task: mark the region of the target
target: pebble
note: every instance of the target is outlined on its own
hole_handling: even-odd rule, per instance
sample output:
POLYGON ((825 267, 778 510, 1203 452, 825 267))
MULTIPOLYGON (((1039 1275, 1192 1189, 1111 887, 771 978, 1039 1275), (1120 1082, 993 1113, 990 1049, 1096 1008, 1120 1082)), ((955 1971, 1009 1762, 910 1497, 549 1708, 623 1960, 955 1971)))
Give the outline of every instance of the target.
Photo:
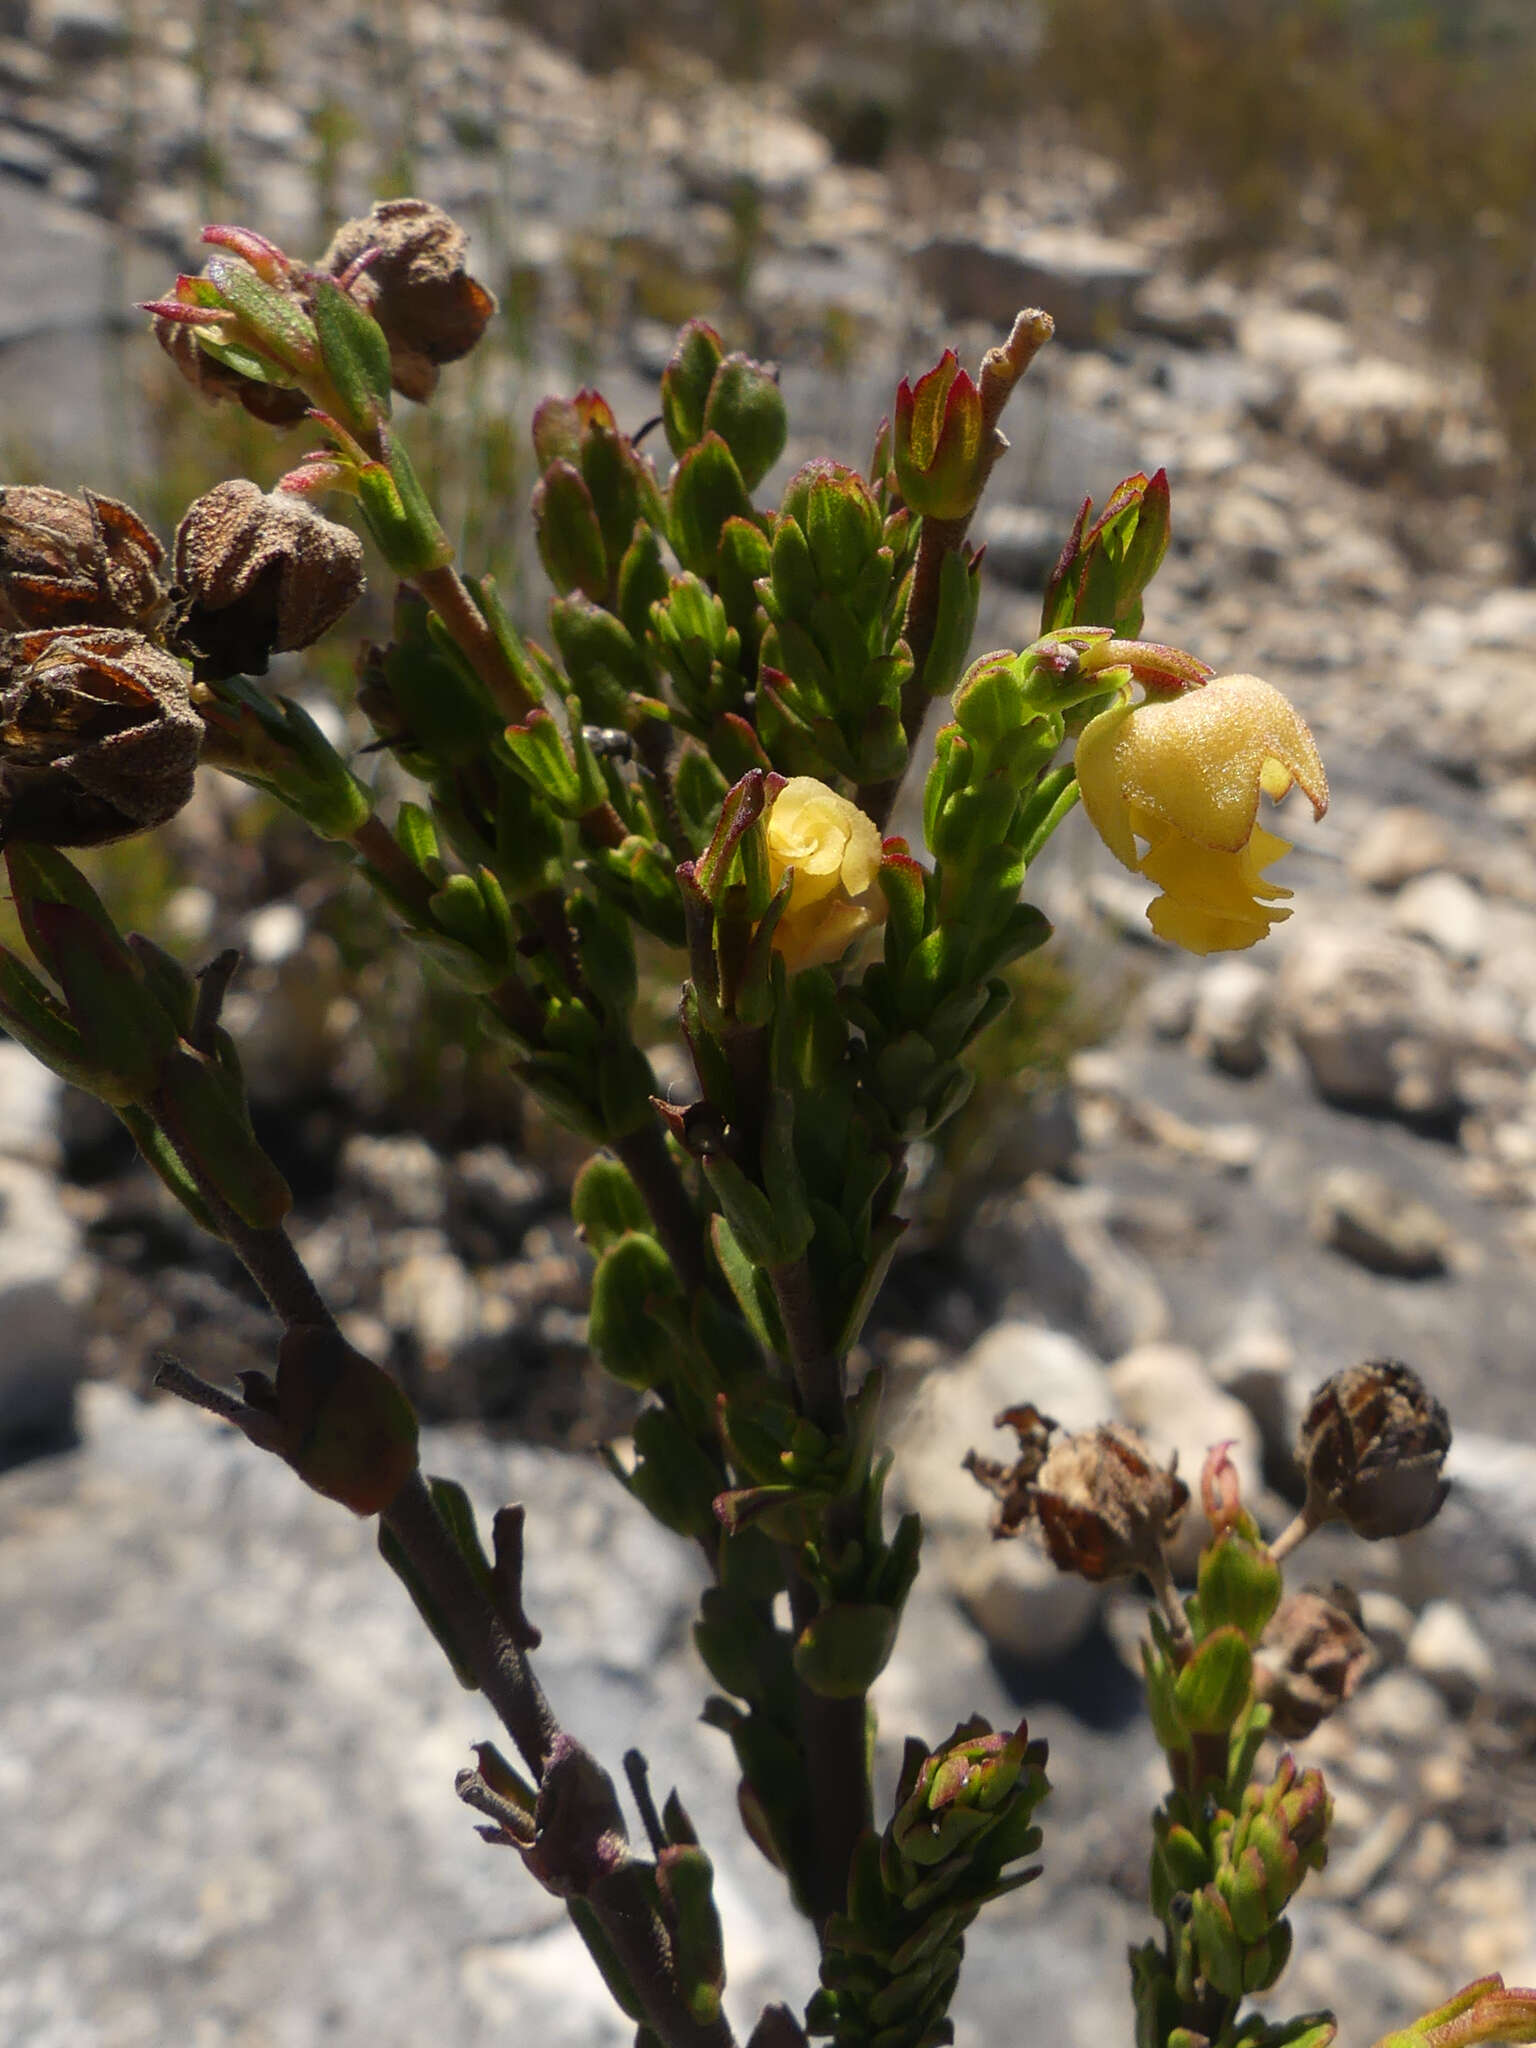
POLYGON ((1421 1279, 1444 1273, 1455 1242, 1447 1225, 1428 1204, 1399 1190, 1382 1176, 1359 1168, 1339 1167, 1326 1174, 1318 1185, 1312 1208, 1312 1231, 1316 1239, 1373 1272, 1395 1277, 1421 1279))
POLYGON ((1385 1740, 1403 1747, 1423 1749, 1434 1743, 1447 1723, 1447 1710, 1437 1689, 1415 1673, 1399 1670, 1386 1672, 1366 1685, 1351 1704, 1351 1725, 1358 1737, 1385 1740))
POLYGON ((1462 1606, 1449 1599, 1430 1600, 1421 1613, 1406 1648, 1408 1666, 1436 1684, 1452 1700, 1464 1700, 1493 1686, 1497 1671, 1492 1653, 1462 1606))
POLYGON ((1479 893, 1459 875, 1440 870, 1418 876, 1403 887, 1392 908, 1391 921, 1398 930, 1429 941, 1445 958, 1462 967, 1473 966, 1483 957, 1487 946, 1487 916, 1479 893))
POLYGON ((1413 879, 1443 867, 1450 854, 1451 840, 1443 820, 1418 807, 1398 806, 1384 809, 1371 818, 1349 857, 1350 875, 1363 886, 1386 892, 1398 890, 1413 879))

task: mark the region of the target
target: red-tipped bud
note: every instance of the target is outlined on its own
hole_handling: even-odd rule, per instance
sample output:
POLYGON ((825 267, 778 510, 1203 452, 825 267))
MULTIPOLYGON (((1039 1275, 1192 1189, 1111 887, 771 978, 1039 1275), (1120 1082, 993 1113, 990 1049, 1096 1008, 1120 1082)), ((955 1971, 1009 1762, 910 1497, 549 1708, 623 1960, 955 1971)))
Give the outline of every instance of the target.
POLYGON ((967 519, 978 501, 988 473, 1003 445, 1000 435, 985 433, 981 394, 953 351, 947 349, 939 363, 913 386, 903 378, 896 395, 892 450, 899 489, 910 510, 926 518, 947 521, 967 519))

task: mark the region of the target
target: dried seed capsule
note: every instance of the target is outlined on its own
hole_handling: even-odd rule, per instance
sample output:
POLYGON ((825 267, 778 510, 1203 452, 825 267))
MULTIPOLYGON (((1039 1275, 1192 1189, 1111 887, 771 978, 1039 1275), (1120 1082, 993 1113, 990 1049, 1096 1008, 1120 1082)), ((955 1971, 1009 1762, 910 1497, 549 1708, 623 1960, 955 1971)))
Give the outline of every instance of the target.
POLYGON ((347 221, 339 228, 317 269, 345 281, 350 296, 378 322, 388 340, 394 388, 413 400, 424 402, 435 390, 440 365, 462 358, 476 346, 497 305, 494 297, 466 269, 467 235, 443 209, 421 199, 403 198, 375 203, 367 216, 347 221), (365 257, 366 267, 347 275, 365 257))
POLYGON ((1298 1455, 1308 1483, 1303 1517, 1310 1528, 1331 1520, 1346 1520, 1356 1534, 1373 1541, 1422 1528, 1437 1513, 1450 1487, 1440 1474, 1452 1439, 1447 1413, 1410 1368, 1398 1361, 1374 1360, 1331 1376, 1313 1395, 1300 1429, 1298 1455))
POLYGON ((173 554, 179 612, 175 640, 194 660, 199 679, 265 674, 272 652, 305 648, 323 635, 360 597, 365 586, 362 545, 351 530, 325 518, 301 497, 281 492, 266 494, 250 480, 232 478, 193 502, 178 527, 173 554))
POLYGON ((1337 1583, 1327 1592, 1312 1587, 1284 1598, 1264 1634, 1255 1663, 1255 1685, 1259 1698, 1271 1706, 1271 1729, 1284 1740, 1302 1740, 1350 1698, 1376 1661, 1375 1651, 1361 1624, 1359 1603, 1350 1587, 1337 1583))
POLYGON ((1010 1536, 1032 1521, 1057 1568, 1097 1581, 1145 1571, 1163 1577, 1165 1544, 1176 1531, 1190 1494, 1173 1467, 1159 1468, 1136 1432, 1112 1423, 1050 1440, 1056 1425, 1029 1404, 1002 1412, 996 1423, 1013 1427, 1020 1440, 1021 1458, 1009 1469, 969 1453, 966 1468, 1004 1502, 994 1533, 1010 1536))
POLYGON ((152 635, 165 614, 169 596, 160 575, 165 550, 131 507, 86 489, 77 495, 44 486, 0 487, 0 629, 18 631, 81 625, 121 626, 152 635))
POLYGON ((190 677, 183 663, 139 634, 122 628, 82 627, 9 635, 0 641, 0 841, 75 847, 109 843, 166 822, 191 796, 204 725, 190 703, 190 677))

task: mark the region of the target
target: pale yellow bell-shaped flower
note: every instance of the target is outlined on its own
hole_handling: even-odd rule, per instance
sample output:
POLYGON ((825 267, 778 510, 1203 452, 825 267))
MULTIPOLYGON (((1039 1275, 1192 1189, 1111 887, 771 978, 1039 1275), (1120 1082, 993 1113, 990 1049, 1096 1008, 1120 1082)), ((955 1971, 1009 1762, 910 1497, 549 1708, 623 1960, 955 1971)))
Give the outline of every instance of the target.
POLYGON ((883 852, 879 828, 856 805, 813 777, 789 778, 773 801, 765 823, 770 880, 776 890, 787 870, 792 872, 790 895, 774 933, 773 944, 791 973, 838 960, 858 934, 884 918, 885 902, 876 881, 883 852))
POLYGON ((1291 913, 1280 906, 1292 892, 1264 879, 1264 872, 1290 845, 1258 824, 1260 793, 1278 801, 1299 785, 1319 819, 1328 805, 1327 777, 1311 733, 1288 699, 1256 676, 1221 676, 1176 696, 1114 705, 1088 724, 1076 744, 1076 774, 1084 810, 1117 859, 1157 884, 1162 893, 1148 908, 1148 920, 1158 935, 1197 954, 1244 949, 1291 913))

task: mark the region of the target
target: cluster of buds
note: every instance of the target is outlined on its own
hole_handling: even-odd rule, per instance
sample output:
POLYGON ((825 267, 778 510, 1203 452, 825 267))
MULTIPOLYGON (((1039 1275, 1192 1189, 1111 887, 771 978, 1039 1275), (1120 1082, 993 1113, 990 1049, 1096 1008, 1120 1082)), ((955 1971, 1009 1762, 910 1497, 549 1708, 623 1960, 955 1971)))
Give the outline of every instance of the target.
POLYGON ((426 400, 435 388, 439 366, 464 356, 478 343, 496 307, 492 295, 467 271, 465 232, 441 209, 417 198, 378 203, 367 216, 344 223, 317 266, 297 262, 264 237, 242 228, 212 227, 203 234, 216 250, 199 276, 181 275, 169 295, 148 304, 157 338, 189 382, 208 400, 232 399, 268 425, 292 426, 313 409, 332 410, 338 395, 321 337, 327 286, 346 299, 380 331, 387 351, 386 382, 409 399, 426 400))
POLYGON ((1289 1753, 1283 1755, 1269 1785, 1249 1785, 1238 1813, 1219 1814, 1210 1832, 1211 1849, 1190 1860, 1192 1838, 1173 1847, 1166 1838, 1160 1846, 1168 1863, 1179 1867, 1189 1904, 1189 1964, 1194 1974, 1226 1998, 1235 2000, 1273 1985, 1289 1957, 1291 1934, 1283 1913, 1309 1870, 1321 1869, 1326 1860, 1331 1803, 1318 1770, 1301 1770, 1289 1753), (1205 1882, 1191 1883, 1200 1863, 1210 1868, 1205 1882))
POLYGON ((807 2012, 810 2033, 882 2048, 920 2048, 949 2036, 940 2028, 962 1963, 964 1932, 984 1904, 1038 1877, 1039 1867, 1014 1868, 1037 1851, 1042 1838, 1033 1813, 1048 1792, 1045 1742, 1030 1740, 1025 1722, 1010 1733, 992 1731, 985 1720, 965 1722, 933 1753, 915 1738, 907 1743, 892 1819, 882 1838, 867 1835, 854 1856, 845 1911, 831 1916, 824 1934, 822 1988, 807 2012))

